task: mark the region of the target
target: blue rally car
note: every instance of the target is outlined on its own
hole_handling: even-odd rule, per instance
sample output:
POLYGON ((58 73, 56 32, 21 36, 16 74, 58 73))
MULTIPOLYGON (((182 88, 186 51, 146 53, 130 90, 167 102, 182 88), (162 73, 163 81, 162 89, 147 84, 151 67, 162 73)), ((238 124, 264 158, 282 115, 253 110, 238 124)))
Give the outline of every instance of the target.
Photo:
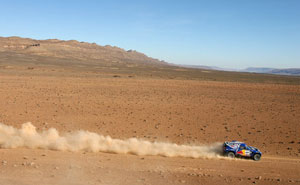
POLYGON ((227 156, 231 158, 238 157, 244 157, 251 158, 256 161, 260 160, 262 155, 262 154, 257 148, 249 146, 248 147, 245 143, 237 141, 232 141, 230 142, 224 142, 224 146, 223 151, 225 156, 227 156))

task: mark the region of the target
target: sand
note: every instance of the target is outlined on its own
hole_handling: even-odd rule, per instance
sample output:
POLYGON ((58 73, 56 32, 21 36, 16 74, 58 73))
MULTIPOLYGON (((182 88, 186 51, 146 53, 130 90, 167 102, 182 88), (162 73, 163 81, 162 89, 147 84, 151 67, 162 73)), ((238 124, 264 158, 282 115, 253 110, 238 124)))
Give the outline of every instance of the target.
POLYGON ((190 145, 210 144, 234 139, 244 141, 250 145, 258 147, 263 153, 262 161, 256 162, 249 160, 234 160, 175 157, 149 156, 139 156, 127 154, 115 154, 100 152, 74 151, 76 152, 21 148, 13 149, 1 149, 0 184, 197 184, 248 183, 273 184, 300 183, 299 134, 299 86, 289 85, 245 83, 161 79, 141 78, 124 78, 84 76, 77 76, 71 75, 64 77, 54 74, 50 75, 23 75, 1 74, 0 107, 0 122, 20 128, 23 123, 30 121, 36 126, 39 132, 54 127, 61 133, 71 133, 78 130, 84 130, 119 139, 137 138, 153 142, 163 142, 190 145))

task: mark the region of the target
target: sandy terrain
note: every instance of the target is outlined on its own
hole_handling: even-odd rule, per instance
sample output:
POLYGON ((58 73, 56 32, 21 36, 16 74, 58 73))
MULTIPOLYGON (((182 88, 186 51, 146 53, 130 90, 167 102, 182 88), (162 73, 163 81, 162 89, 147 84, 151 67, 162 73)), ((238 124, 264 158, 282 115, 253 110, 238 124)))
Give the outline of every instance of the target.
POLYGON ((300 149, 299 130, 300 90, 299 86, 289 85, 222 82, 141 78, 131 78, 97 77, 82 74, 61 76, 61 74, 44 75, 40 72, 31 75, 4 71, 1 75, 0 106, 0 122, 20 128, 22 123, 30 121, 41 131, 53 127, 62 133, 66 133, 82 129, 121 139, 134 137, 152 141, 158 141, 192 145, 207 144, 235 139, 244 141, 261 149, 264 154, 263 158, 259 163, 249 160, 195 159, 179 157, 141 156, 118 154, 83 152, 52 151, 37 149, 1 149, 0 184, 220 184, 224 183, 238 184, 242 182, 248 184, 256 183, 261 184, 300 184, 300 149))
POLYGON ((300 107, 300 86, 261 84, 197 81, 114 78, 98 78, 90 77, 82 78, 66 77, 62 78, 34 76, 1 76, 0 106, 2 110, 0 116, 0 122, 19 127, 23 123, 30 121, 40 129, 53 127, 62 132, 83 129, 121 139, 133 137, 144 138, 151 141, 165 141, 183 144, 191 144, 210 143, 233 139, 246 141, 250 144, 259 147, 264 154, 284 156, 299 157, 300 107))

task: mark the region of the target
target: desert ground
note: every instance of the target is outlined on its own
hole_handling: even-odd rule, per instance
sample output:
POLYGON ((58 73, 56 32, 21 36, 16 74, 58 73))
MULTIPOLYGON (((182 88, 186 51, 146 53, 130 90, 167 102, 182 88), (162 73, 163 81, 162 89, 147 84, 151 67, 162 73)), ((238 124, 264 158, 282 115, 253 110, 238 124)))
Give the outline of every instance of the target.
POLYGON ((0 71, 0 99, 0 122, 18 128, 24 123, 29 121, 41 131, 54 127, 61 133, 68 133, 78 130, 85 130, 119 139, 138 138, 150 141, 156 141, 190 145, 200 145, 226 141, 234 139, 244 141, 250 145, 258 147, 263 153, 262 161, 218 159, 148 156, 81 151, 76 152, 21 148, 11 149, 1 149, 0 184, 230 184, 300 184, 300 127, 299 123, 300 115, 300 89, 298 85, 267 83, 230 82, 182 79, 156 78, 135 76, 113 73, 102 73, 96 75, 85 70, 61 70, 44 67, 31 69, 15 66, 3 67, 0 71))
MULTIPOLYGON (((122 140, 133 138, 144 141, 170 143, 192 146, 209 146, 214 143, 235 140, 243 141, 260 149, 263 154, 261 161, 241 159, 230 159, 218 156, 193 158, 176 156, 166 157, 159 155, 138 155, 113 152, 94 152, 87 149, 72 151, 48 147, 48 148, 28 146, 15 147, 9 144, 17 141, 8 138, 0 131, 0 184, 11 185, 55 184, 64 185, 81 184, 126 185, 143 184, 152 185, 161 184, 165 185, 182 184, 192 185, 199 184, 211 185, 228 184, 300 184, 300 77, 281 76, 218 71, 199 69, 190 69, 160 64, 152 65, 144 64, 139 66, 140 54, 135 54, 138 56, 135 63, 122 63, 121 59, 116 62, 103 62, 99 59, 94 59, 89 62, 85 60, 59 57, 27 54, 7 51, 0 53, 0 122, 11 127, 8 132, 14 128, 19 130, 24 122, 31 122, 40 133, 54 127, 60 134, 71 134, 79 130, 87 131, 122 140)), ((84 43, 84 47, 91 47, 84 43)), ((80 44, 76 43, 76 49, 80 44)))

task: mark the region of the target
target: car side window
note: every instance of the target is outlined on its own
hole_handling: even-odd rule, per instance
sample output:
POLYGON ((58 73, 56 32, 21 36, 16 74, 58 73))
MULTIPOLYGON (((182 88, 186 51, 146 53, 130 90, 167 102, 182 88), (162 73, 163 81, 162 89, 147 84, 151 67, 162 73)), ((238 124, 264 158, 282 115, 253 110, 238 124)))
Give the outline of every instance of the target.
POLYGON ((245 149, 245 146, 240 146, 240 149, 243 150, 245 149))

